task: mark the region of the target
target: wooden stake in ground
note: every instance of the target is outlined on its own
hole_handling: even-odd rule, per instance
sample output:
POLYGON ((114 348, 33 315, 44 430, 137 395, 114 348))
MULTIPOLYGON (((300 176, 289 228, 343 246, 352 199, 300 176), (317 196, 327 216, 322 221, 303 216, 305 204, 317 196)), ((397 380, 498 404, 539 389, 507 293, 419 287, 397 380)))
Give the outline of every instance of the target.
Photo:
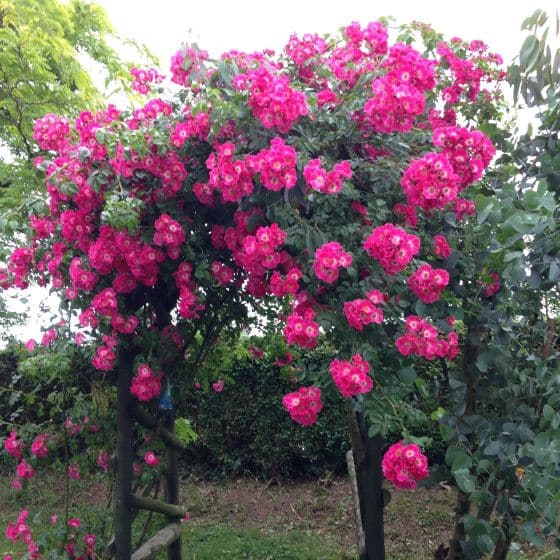
POLYGON ((346 454, 346 459, 349 476, 351 484, 353 502, 356 519, 358 550, 359 557, 362 558, 365 554, 365 537, 361 520, 361 516, 360 505, 356 473, 352 450, 349 450, 346 454))
MULTIPOLYGON (((167 504, 179 504, 179 485, 178 462, 178 453, 176 448, 168 445, 166 449, 165 495, 167 504)), ((181 560, 181 541, 179 536, 170 543, 168 550, 168 560, 181 560)), ((165 427, 174 434, 174 415, 171 414, 166 417, 165 427)), ((168 521, 177 523, 180 522, 180 517, 168 516, 168 521)))
POLYGON ((173 544, 173 543, 178 542, 181 529, 181 525, 178 523, 168 525, 155 534, 138 549, 132 556, 131 560, 148 560, 155 557, 159 552, 168 547, 168 551, 173 544))

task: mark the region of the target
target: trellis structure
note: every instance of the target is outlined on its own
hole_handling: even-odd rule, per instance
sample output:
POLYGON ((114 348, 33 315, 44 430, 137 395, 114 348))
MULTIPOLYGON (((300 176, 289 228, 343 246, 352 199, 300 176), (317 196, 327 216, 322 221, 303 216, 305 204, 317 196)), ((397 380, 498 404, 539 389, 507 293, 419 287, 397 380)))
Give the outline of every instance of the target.
POLYGON ((130 386, 134 353, 128 348, 124 348, 119 354, 119 367, 117 387, 117 442, 115 508, 115 534, 113 550, 117 560, 145 560, 167 547, 169 560, 181 560, 180 527, 180 519, 187 513, 179 504, 178 452, 186 446, 174 435, 174 419, 172 414, 167 414, 164 420, 156 418, 134 403, 130 393, 130 386), (165 501, 133 493, 133 457, 134 421, 147 429, 155 429, 166 447, 165 460, 165 501), (132 525, 135 515, 138 510, 146 510, 164 515, 170 523, 132 553, 132 525))
MULTIPOLYGON (((148 560, 167 547, 168 560, 181 560, 181 519, 187 513, 179 504, 178 452, 184 449, 185 445, 174 433, 174 412, 167 409, 163 415, 154 417, 131 398, 130 388, 135 350, 129 346, 120 349, 117 388, 117 440, 115 510, 115 536, 109 552, 119 560, 148 560), (154 430, 165 445, 165 502, 148 496, 149 488, 141 494, 133 493, 134 422, 147 429, 154 430), (164 515, 168 521, 167 525, 142 544, 133 553, 132 540, 132 524, 139 510, 144 510, 164 515)), ((363 538, 360 548, 360 560, 385 560, 384 542, 383 511, 385 499, 382 484, 381 461, 383 442, 380 437, 369 437, 364 415, 353 411, 348 399, 348 422, 353 451, 353 460, 349 466, 350 472, 354 467, 357 519, 363 538)))
MULTIPOLYGON (((167 547, 169 560, 181 560, 180 521, 187 511, 179 505, 178 452, 184 449, 185 445, 175 434, 173 409, 161 410, 156 418, 134 401, 130 390, 135 354, 135 347, 122 345, 119 349, 118 362, 117 395, 117 443, 116 466, 115 511, 115 533, 113 550, 116 560, 146 560, 167 547), (147 429, 155 431, 165 446, 165 501, 139 494, 133 492, 134 422, 147 429), (164 515, 167 519, 168 525, 151 537, 134 552, 132 548, 132 523, 140 509, 164 515)), ((160 299, 155 306, 160 324, 169 324, 170 305, 166 307, 160 299)))

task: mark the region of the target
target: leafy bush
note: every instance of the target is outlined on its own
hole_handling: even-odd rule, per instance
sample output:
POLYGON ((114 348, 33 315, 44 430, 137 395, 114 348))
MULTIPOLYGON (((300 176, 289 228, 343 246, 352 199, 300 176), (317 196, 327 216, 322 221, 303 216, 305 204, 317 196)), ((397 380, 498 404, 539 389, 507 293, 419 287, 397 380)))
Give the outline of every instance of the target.
MULTIPOLYGON (((323 385, 320 380, 338 351, 324 340, 315 350, 303 353, 289 347, 294 361, 281 367, 274 362, 285 357, 288 349, 282 336, 270 334, 262 337, 226 337, 216 343, 210 358, 197 372, 194 381, 202 381, 198 388, 190 382, 183 382, 172 394, 178 406, 177 416, 188 418, 199 437, 184 457, 184 467, 189 470, 194 466, 198 474, 204 477, 228 477, 248 473, 266 479, 275 476, 286 478, 312 478, 331 472, 338 474, 346 472, 345 453, 350 447, 344 401, 332 385, 323 385), (324 406, 312 429, 293 423, 282 405, 282 397, 300 384, 316 383, 321 386, 324 406), (226 380, 222 392, 213 391, 209 381, 219 379, 226 380)), ((439 425, 439 397, 445 399, 444 373, 440 362, 426 363, 418 359, 415 368, 423 387, 412 406, 403 407, 407 415, 406 429, 423 434, 422 444, 433 465, 445 463, 444 434, 439 425)), ((403 438, 403 424, 387 419, 383 434, 387 442, 403 438)), ((376 382, 378 372, 374 370, 372 379, 376 382)))
POLYGON ((13 342, 0 352, 0 418, 9 424, 22 424, 28 422, 35 424, 51 421, 62 412, 62 408, 68 409, 71 403, 78 401, 82 393, 90 394, 93 367, 74 349, 60 346, 57 351, 49 350, 40 347, 32 352, 25 350, 20 343, 13 342), (66 387, 70 378, 74 387, 66 387))
MULTIPOLYGON (((280 403, 284 394, 295 389, 291 366, 277 367, 273 357, 285 350, 285 346, 273 337, 265 342, 266 356, 259 359, 252 358, 246 348, 250 342, 229 340, 220 353, 221 367, 215 362, 209 364, 227 381, 222 393, 181 386, 178 417, 189 419, 199 437, 184 456, 184 469, 190 469, 194 466, 199 475, 210 478, 227 477, 248 473, 264 478, 275 476, 290 478, 322 476, 325 472, 344 473, 346 468, 345 453, 349 448, 344 403, 337 392, 326 388, 324 395, 325 406, 314 428, 306 428, 293 422, 280 403)), ((61 413, 61 378, 49 376, 47 372, 60 369, 46 363, 51 358, 60 363, 65 357, 59 353, 30 352, 13 343, 0 353, 0 392, 5 397, 0 400, 0 417, 6 422, 41 424, 48 422, 61 413)), ((299 380, 326 367, 332 358, 333 350, 326 345, 297 359, 299 380)), ((87 387, 88 372, 91 366, 74 355, 67 366, 84 382, 81 390, 96 409, 100 407, 95 387, 87 387)), ((427 449, 431 462, 443 462, 445 450, 436 422, 432 420, 423 432, 434 441, 427 449)), ((427 397, 419 406, 428 418, 437 407, 437 402, 427 397)), ((438 367, 429 365, 423 375, 429 382, 438 375, 438 367)), ((389 439, 396 439, 401 435, 395 427, 389 439)), ((71 406, 75 399, 69 396, 66 407, 71 406)))
MULTIPOLYGON (((189 461, 202 468, 208 476, 230 476, 249 472, 254 475, 262 477, 281 476, 285 477, 316 476, 328 471, 341 472, 345 470, 345 454, 349 447, 345 418, 344 402, 334 391, 324 393, 325 406, 316 425, 311 429, 295 424, 283 408, 281 402, 283 395, 294 389, 294 383, 267 357, 256 359, 241 357, 233 362, 227 372, 227 382, 222 392, 187 389, 191 394, 181 400, 179 414, 189 417, 200 438, 188 453, 189 461)), ((325 349, 310 352, 303 363, 304 370, 320 363, 329 364, 329 358, 325 349)))

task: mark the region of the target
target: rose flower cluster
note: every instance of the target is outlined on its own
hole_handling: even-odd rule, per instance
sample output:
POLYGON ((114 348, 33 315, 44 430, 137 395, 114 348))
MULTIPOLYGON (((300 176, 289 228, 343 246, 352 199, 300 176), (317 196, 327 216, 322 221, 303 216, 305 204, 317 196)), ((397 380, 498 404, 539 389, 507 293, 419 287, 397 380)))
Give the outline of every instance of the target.
POLYGON ((311 386, 312 387, 302 387, 296 392, 286 394, 282 400, 283 405, 294 421, 305 426, 310 426, 316 422, 318 413, 322 410, 321 391, 319 388, 311 386))
POLYGON ((368 374, 370 369, 369 363, 358 354, 354 354, 351 361, 347 361, 335 359, 331 363, 329 369, 335 384, 345 398, 369 392, 373 387, 373 381, 368 374))
MULTIPOLYGON (((181 48, 171 59, 170 80, 182 90, 163 99, 149 91, 163 79, 155 70, 132 69, 133 89, 150 96, 132 110, 121 110, 112 105, 95 112, 82 112, 73 122, 51 113, 37 120, 33 137, 42 153, 34 162, 46 177, 46 210, 29 218, 26 245, 15 249, 0 270, 0 289, 25 288, 32 282, 56 289, 76 319, 79 329, 75 339, 90 353, 94 367, 103 372, 114 371, 121 347, 135 348, 131 393, 143 406, 159 396, 163 385, 182 372, 170 362, 193 358, 192 337, 215 328, 207 347, 212 349, 223 328, 252 328, 253 318, 247 309, 276 312, 286 344, 312 350, 318 345, 320 334, 337 344, 352 360, 334 359, 323 378, 284 396, 282 405, 296 422, 310 427, 322 409, 321 386, 332 382, 346 399, 375 390, 365 347, 378 343, 368 330, 374 331, 395 362, 406 362, 406 356, 452 359, 459 353, 458 334, 438 331, 426 317, 406 316, 406 331, 394 341, 393 329, 410 311, 406 285, 425 304, 439 301, 449 283, 449 272, 413 259, 448 258, 452 247, 442 235, 426 238, 430 231, 444 231, 455 247, 454 233, 439 223, 443 210, 453 211, 459 222, 476 211, 467 188, 482 177, 496 150, 482 131, 461 126, 463 103, 474 103, 484 84, 494 79, 491 59, 478 66, 476 56, 441 43, 429 57, 405 42, 389 43, 388 29, 379 21, 363 26, 355 22, 343 28, 342 37, 292 36, 282 53, 229 51, 216 61, 194 45, 181 48), (374 174, 389 169, 400 176, 379 186, 374 174), (414 149, 393 149, 399 143, 414 149)), ((408 487, 427 474, 425 458, 416 447, 396 444, 384 458, 385 475, 399 487, 408 487)), ((33 476, 34 461, 48 458, 49 438, 43 435, 33 443, 31 464, 25 460, 15 432, 5 439, 4 447, 18 462, 18 482, 33 476)), ((56 327, 45 332, 43 343, 53 348, 62 339, 56 327)), ((499 288, 497 276, 482 287, 489 296, 499 288)), ((223 391, 224 381, 214 371, 212 389, 223 391)), ((144 462, 154 468, 160 459, 150 450, 144 462)), ((100 469, 108 470, 107 451, 98 455, 100 469)), ((377 369, 376 386, 382 386, 381 369, 377 369)))
POLYGON ((401 441, 390 446, 384 455, 382 461, 382 470, 385 477, 392 482, 395 487, 401 489, 414 489, 417 485, 417 481, 421 480, 429 476, 427 457, 422 453, 417 445, 413 444, 406 445, 401 441))

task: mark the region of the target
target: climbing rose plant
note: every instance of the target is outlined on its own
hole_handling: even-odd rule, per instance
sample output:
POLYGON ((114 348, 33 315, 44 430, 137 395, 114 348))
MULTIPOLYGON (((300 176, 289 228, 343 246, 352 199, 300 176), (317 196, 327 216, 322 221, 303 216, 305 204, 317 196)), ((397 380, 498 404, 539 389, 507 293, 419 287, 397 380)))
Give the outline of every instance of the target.
MULTIPOLYGON (((281 403, 296 423, 312 425, 322 410, 321 391, 336 390, 367 417, 372 433, 382 433, 391 422, 404 426, 414 407, 408 398, 417 388, 407 377, 409 355, 454 361, 460 351, 460 333, 451 317, 455 300, 446 296, 453 264, 445 260, 455 249, 445 235, 447 222, 459 226, 475 212, 468 188, 481 179, 496 152, 490 140, 477 126, 499 101, 500 57, 489 52, 483 43, 445 42, 428 25, 407 26, 393 43, 382 21, 363 26, 353 21, 339 36, 293 35, 281 53, 229 51, 216 60, 194 45, 185 45, 172 58, 171 81, 180 88, 155 98, 162 76, 154 70, 133 69, 134 89, 151 96, 143 106, 128 112, 111 105, 96 113, 84 112, 72 123, 62 116, 48 115, 37 121, 34 138, 44 153, 35 163, 45 173, 48 198, 43 212, 30 215, 27 244, 15 250, 0 275, 0 286, 24 288, 34 281, 59 293, 78 344, 83 344, 100 376, 115 382, 121 349, 134 349, 131 394, 151 407, 164 385, 189 376, 198 384, 197 370, 204 352, 199 335, 214 329, 204 343, 210 348, 222 329, 248 326, 251 320, 248 309, 274 318, 267 327, 281 329, 288 345, 314 349, 322 335, 337 343, 338 355, 319 372, 303 372, 300 389, 286 395, 281 403)), ((428 476, 427 462, 417 445, 401 442, 391 446, 383 461, 383 473, 398 488, 414 488, 417 481, 428 476)), ((26 463, 14 431, 4 445, 18 463, 16 478, 22 484, 33 475, 43 444, 26 463)), ((106 449, 94 452, 101 470, 109 470, 106 449)), ((55 344, 59 327, 53 327, 42 339, 45 346, 55 344)), ((152 469, 160 459, 148 448, 142 460, 152 469)), ((224 389, 223 379, 210 379, 216 392, 224 389)), ((95 536, 84 545, 86 557, 95 546, 95 536)))

